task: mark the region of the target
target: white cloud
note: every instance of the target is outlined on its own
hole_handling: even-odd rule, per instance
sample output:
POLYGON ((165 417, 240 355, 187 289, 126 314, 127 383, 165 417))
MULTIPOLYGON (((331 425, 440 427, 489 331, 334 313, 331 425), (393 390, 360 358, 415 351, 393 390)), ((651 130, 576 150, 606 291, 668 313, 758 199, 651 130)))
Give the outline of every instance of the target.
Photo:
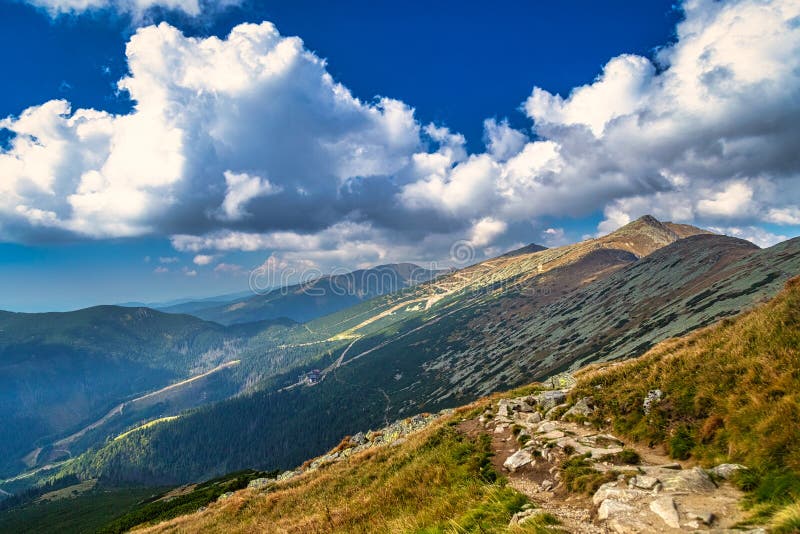
POLYGON ((156 267, 153 272, 157 274, 162 274, 167 273, 169 272, 169 268, 162 266, 158 266, 160 267, 156 267))
POLYGON ((470 244, 475 247, 482 247, 488 245, 493 242, 496 238, 507 230, 507 224, 503 221, 495 219, 491 217, 484 217, 473 224, 470 234, 470 244))
POLYGON ((68 102, 57 100, 27 109, 19 116, 0 120, 0 126, 15 133, 9 150, 0 151, 0 173, 5 177, 0 188, 0 216, 8 220, 4 231, 27 235, 46 228, 95 238, 128 236, 211 227, 218 211, 232 220, 246 217, 245 204, 254 214, 249 223, 260 230, 282 225, 305 209, 329 219, 306 217, 305 222, 320 227, 334 223, 342 214, 323 209, 349 179, 393 174, 403 167, 420 144, 419 128, 409 107, 387 97, 370 104, 359 101, 328 75, 323 61, 304 49, 299 38, 282 37, 271 23, 235 26, 226 40, 187 38, 176 29, 164 23, 138 29, 126 46, 130 74, 119 82, 120 88, 129 92, 137 107, 128 115, 114 115, 94 110, 72 110, 68 102), (256 177, 281 177, 291 188, 256 177), (247 175, 229 171, 248 168, 247 175))
POLYGON ((188 277, 193 277, 197 276, 197 271, 193 269, 190 269, 186 267, 185 266, 182 270, 183 274, 188 277))
POLYGON ((0 237, 15 242, 62 235, 95 238, 168 234, 177 250, 208 256, 225 250, 276 251, 288 261, 363 263, 426 256, 431 250, 445 251, 454 239, 465 239, 488 249, 519 241, 529 242, 530 222, 543 218, 582 217, 604 211, 598 231, 607 232, 647 212, 661 219, 742 230, 768 223, 795 225, 799 223, 800 167, 797 157, 797 125, 800 121, 800 4, 791 0, 687 0, 675 43, 662 49, 653 60, 629 54, 610 59, 596 79, 562 97, 536 86, 524 105, 535 135, 533 139, 500 119, 484 122, 486 152, 467 154, 465 137, 442 126, 419 125, 410 106, 388 97, 362 102, 329 75, 324 61, 304 48, 301 39, 281 36, 271 23, 237 25, 227 38, 188 38, 167 24, 140 28, 127 45, 129 73, 118 85, 137 103, 133 112, 123 115, 73 108, 66 101, 56 99, 0 121, 0 126, 16 134, 0 155, 0 237))
POLYGON ((205 255, 201 254, 197 255, 193 258, 193 263, 199 266, 203 266, 208 265, 214 261, 215 257, 214 255, 205 255))
POLYGON ((281 188, 273 185, 267 180, 256 176, 252 176, 246 173, 234 173, 227 170, 223 173, 227 187, 227 191, 221 207, 221 216, 226 220, 235 221, 252 215, 245 210, 246 204, 253 199, 262 196, 266 196, 280 192, 281 188))
POLYGON ((618 117, 628 115, 641 109, 652 89, 651 85, 655 75, 655 68, 648 59, 633 55, 622 55, 613 59, 606 64, 602 73, 593 84, 575 88, 566 100, 537 87, 525 103, 525 109, 528 115, 538 123, 547 123, 563 125, 578 125, 587 126, 598 138, 602 135, 608 122, 618 117))
POLYGON ((776 208, 769 210, 766 220, 773 223, 787 225, 800 225, 800 208, 793 206, 783 208, 776 208))
POLYGON ((179 262, 179 258, 175 257, 159 257, 158 259, 159 263, 164 264, 170 264, 179 262))
POLYGON ((723 190, 710 194, 708 198, 700 200, 697 204, 698 211, 701 215, 729 217, 740 215, 746 215, 749 209, 753 195, 753 191, 746 183, 738 182, 728 183, 723 190))

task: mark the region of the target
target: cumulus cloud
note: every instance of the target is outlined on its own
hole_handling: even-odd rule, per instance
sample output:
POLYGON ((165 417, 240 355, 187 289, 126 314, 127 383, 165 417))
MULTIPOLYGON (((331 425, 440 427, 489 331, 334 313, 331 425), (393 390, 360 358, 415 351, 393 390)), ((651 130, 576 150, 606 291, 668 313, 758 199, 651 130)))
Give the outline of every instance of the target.
MULTIPOLYGON (((627 54, 610 59, 596 78, 562 96, 536 86, 523 105, 534 135, 512 128, 504 119, 484 121, 485 152, 469 154, 463 136, 442 126, 419 124, 410 105, 386 97, 362 102, 329 75, 323 60, 305 49, 300 38, 282 36, 271 23, 237 25, 226 38, 189 38, 167 24, 140 28, 127 45, 129 74, 118 84, 136 102, 134 111, 121 116, 94 109, 73 109, 66 100, 54 100, 0 121, 12 136, 0 156, 0 235, 7 240, 57 239, 62 236, 96 238, 167 234, 176 250, 209 256, 228 250, 263 251, 296 262, 358 264, 441 254, 457 238, 487 250, 515 242, 530 242, 531 221, 543 218, 583 217, 603 212, 598 232, 608 232, 647 212, 661 219, 732 229, 765 243, 782 236, 755 232, 765 223, 790 226, 800 224, 800 159, 796 150, 800 109, 800 5, 792 0, 686 0, 674 42, 650 58, 627 54)), ((563 239, 555 226, 542 237, 555 243, 563 239)))

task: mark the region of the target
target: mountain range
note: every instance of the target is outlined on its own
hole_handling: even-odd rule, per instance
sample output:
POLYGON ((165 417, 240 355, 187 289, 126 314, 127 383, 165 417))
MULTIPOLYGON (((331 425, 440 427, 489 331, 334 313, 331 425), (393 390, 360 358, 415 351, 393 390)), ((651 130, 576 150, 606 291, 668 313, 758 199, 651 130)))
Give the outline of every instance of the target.
MULTIPOLYGON (((184 413, 179 403, 170 409, 152 410, 135 419, 117 419, 117 425, 99 424, 92 440, 85 440, 72 453, 87 452, 42 473, 105 479, 114 483, 174 484, 206 478, 243 468, 270 469, 287 468, 332 446, 345 434, 418 413, 461 405, 484 395, 595 362, 635 357, 663 339, 684 334, 772 297, 791 275, 800 271, 800 238, 762 250, 746 241, 644 217, 608 235, 559 248, 529 247, 376 297, 302 323, 248 324, 226 327, 207 322, 210 339, 234 348, 218 359, 185 355, 195 373, 236 359, 238 363, 224 369, 224 385, 193 382, 192 399, 220 400, 184 413)), ((48 465, 43 459, 29 466, 48 465)), ((171 395, 187 386, 177 385, 171 395)))

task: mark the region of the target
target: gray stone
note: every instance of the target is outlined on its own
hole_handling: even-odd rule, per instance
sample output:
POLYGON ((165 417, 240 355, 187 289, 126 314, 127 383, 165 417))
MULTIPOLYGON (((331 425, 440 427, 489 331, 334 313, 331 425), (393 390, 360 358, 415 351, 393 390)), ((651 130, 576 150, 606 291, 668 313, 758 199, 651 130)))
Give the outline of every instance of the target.
POLYGON ((688 519, 693 520, 697 520, 706 525, 712 525, 715 519, 715 515, 710 512, 690 512, 686 514, 688 519))
POLYGON ((723 479, 727 480, 731 478, 735 473, 741 470, 745 470, 747 469, 744 465, 736 464, 725 463, 716 466, 709 470, 711 474, 723 479))
POLYGON ((593 504, 596 506, 609 499, 619 502, 624 502, 626 503, 638 501, 648 496, 648 493, 638 489, 620 488, 617 482, 611 482, 601 485, 592 497, 593 504))
POLYGON ((587 417, 594 412, 592 397, 584 397, 579 400, 566 412, 562 415, 561 419, 565 420, 572 416, 578 416, 587 417))
POLYGON ((512 472, 514 472, 526 465, 530 464, 534 460, 530 452, 523 450, 519 450, 507 458, 503 465, 507 469, 512 472))
POLYGON ((631 478, 629 482, 633 487, 646 490, 652 490, 659 483, 659 479, 655 477, 646 475, 638 475, 631 478))
POLYGON ((650 504, 650 509, 663 520, 666 525, 672 528, 680 528, 680 519, 675 502, 670 496, 664 496, 653 500, 650 504))
POLYGON ((350 441, 355 445, 363 445, 367 443, 367 439, 364 433, 363 432, 359 432, 353 436, 350 441))
POLYGON ((524 415, 521 419, 521 422, 528 425, 532 425, 537 424, 542 421, 542 415, 538 412, 533 412, 524 415))
POLYGON ((553 407, 546 411, 544 418, 548 420, 551 420, 555 418, 556 412, 567 407, 569 405, 565 404, 561 404, 553 407))
POLYGON ((539 394, 534 397, 537 405, 542 407, 543 410, 547 411, 559 405, 563 404, 566 400, 566 392, 559 390, 553 390, 551 391, 546 391, 539 394))
POLYGON ((259 489, 263 488, 277 481, 276 479, 268 478, 257 478, 250 481, 247 486, 248 488, 259 489))
POLYGON ((658 477, 663 486, 664 490, 672 492, 681 491, 695 493, 713 491, 716 487, 712 480, 704 470, 698 467, 685 470, 670 472, 662 472, 658 477))
POLYGON ((603 521, 609 519, 610 517, 622 514, 626 514, 635 511, 634 507, 628 504, 612 499, 605 499, 599 507, 597 516, 599 520, 603 521))
POLYGON ((233 497, 234 492, 230 491, 222 494, 217 498, 217 501, 223 501, 229 499, 232 495, 233 497))
POLYGON ((543 491, 549 491, 554 488, 554 483, 551 481, 547 479, 543 480, 540 486, 543 491))
POLYGON ((558 430, 559 426, 556 422, 549 421, 545 421, 538 425, 536 432, 539 433, 544 433, 553 431, 558 430))

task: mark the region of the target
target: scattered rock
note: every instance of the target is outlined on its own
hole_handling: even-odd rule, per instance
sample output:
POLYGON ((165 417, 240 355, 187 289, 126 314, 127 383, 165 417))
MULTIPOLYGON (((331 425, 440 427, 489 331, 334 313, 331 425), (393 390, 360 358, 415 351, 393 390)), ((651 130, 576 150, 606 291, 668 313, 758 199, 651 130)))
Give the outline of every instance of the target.
POLYGON ((649 414, 653 407, 661 401, 663 397, 663 392, 659 389, 649 390, 643 401, 643 409, 645 414, 649 414))
POLYGON ((555 484, 551 481, 546 479, 540 484, 540 488, 544 491, 549 491, 553 489, 554 485, 555 484))
POLYGON ((650 504, 650 510, 660 517, 670 528, 680 528, 680 519, 675 502, 672 497, 666 496, 653 500, 650 504))
POLYGON ((747 469, 744 465, 736 464, 725 463, 716 466, 708 471, 713 475, 726 480, 730 479, 735 473, 741 470, 745 470, 747 469))
POLYGON ((228 499, 235 493, 231 491, 229 491, 220 495, 217 499, 217 501, 223 501, 228 499))

